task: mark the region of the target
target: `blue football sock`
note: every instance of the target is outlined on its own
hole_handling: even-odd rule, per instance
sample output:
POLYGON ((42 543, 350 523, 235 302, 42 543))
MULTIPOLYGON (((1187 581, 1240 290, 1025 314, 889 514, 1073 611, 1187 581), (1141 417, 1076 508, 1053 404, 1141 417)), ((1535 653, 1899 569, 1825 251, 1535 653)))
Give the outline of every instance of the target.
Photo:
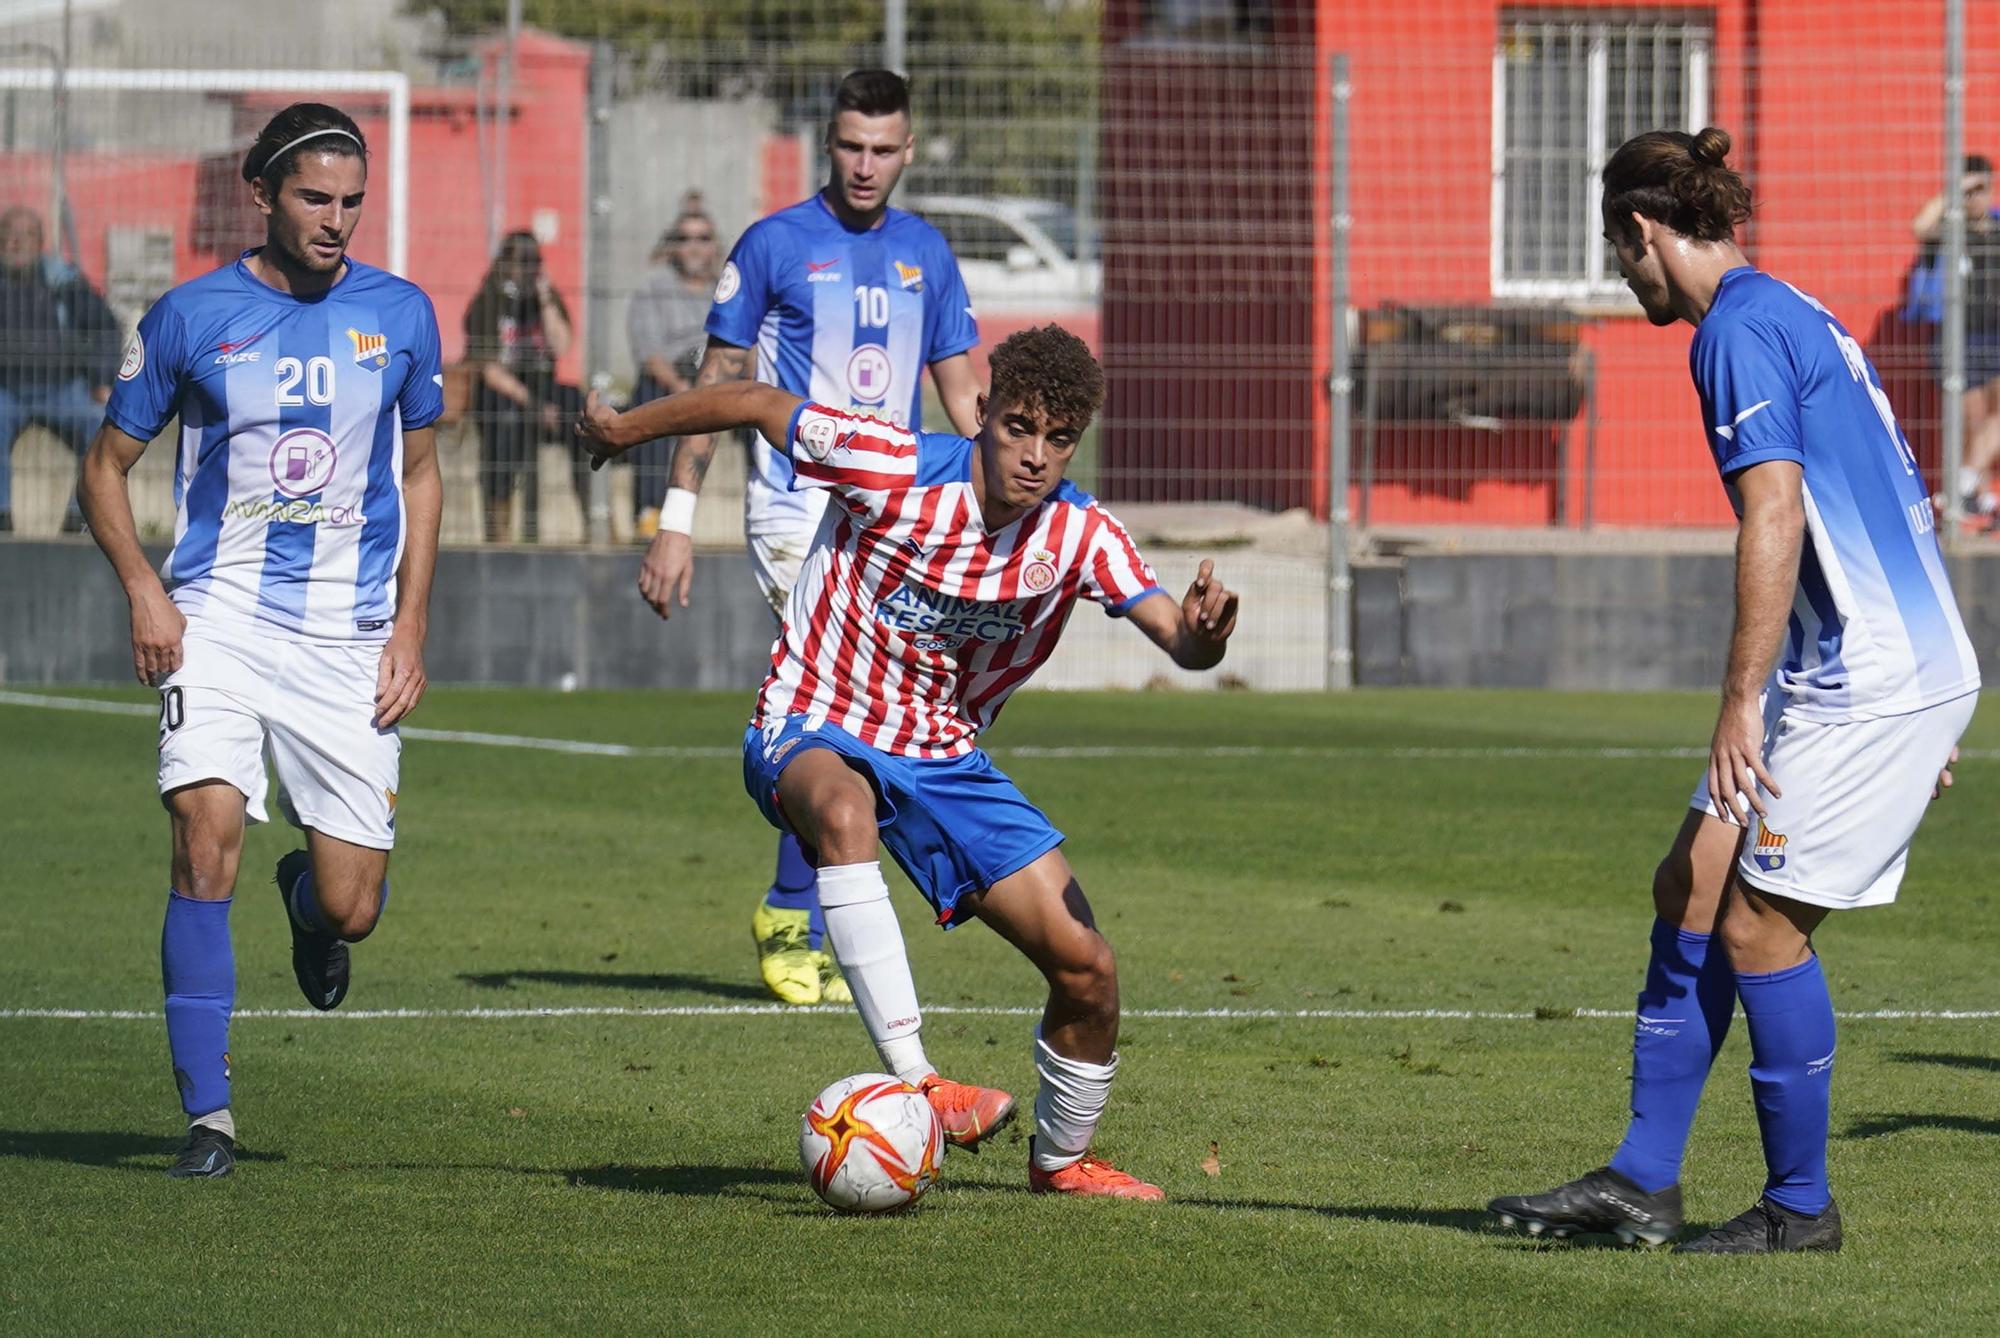
POLYGON ((779 839, 776 872, 765 903, 774 909, 806 911, 812 915, 810 947, 820 948, 824 931, 824 922, 818 910, 817 874, 794 835, 786 834, 779 839))
POLYGON ((1767 1167, 1766 1197, 1792 1211, 1817 1216, 1831 1201, 1826 1165, 1832 1073, 1836 1041, 1834 1012, 1821 966, 1816 955, 1801 965, 1771 974, 1740 974, 1735 977, 1748 1025, 1753 1057, 1750 1072, 1767 1167))
POLYGON ((170 892, 162 934, 161 955, 167 1029, 175 1076, 186 1114, 195 1118, 227 1107, 230 1101, 229 1028, 235 997, 235 977, 229 918, 233 898, 206 902, 170 892))
POLYGON ((1652 951, 1645 984, 1638 998, 1633 1047, 1631 1123, 1609 1166, 1651 1194, 1678 1182, 1683 1155, 1706 1077, 1727 1034, 1735 1004, 1736 983, 1722 950, 1711 951, 1711 935, 1688 932, 1656 918, 1651 936, 1652 951))
POLYGON ((314 891, 314 881, 312 872, 309 866, 299 877, 293 887, 287 890, 286 903, 292 919, 301 929, 314 934, 325 934, 328 930, 314 891))

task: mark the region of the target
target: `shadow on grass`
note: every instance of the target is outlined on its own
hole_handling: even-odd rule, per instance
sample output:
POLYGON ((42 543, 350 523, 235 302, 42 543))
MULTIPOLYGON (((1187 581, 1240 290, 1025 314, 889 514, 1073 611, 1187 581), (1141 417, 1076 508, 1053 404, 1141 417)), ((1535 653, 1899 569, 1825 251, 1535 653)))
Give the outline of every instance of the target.
POLYGON ((1932 1064, 1956 1068, 1990 1072, 2000 1072, 2000 1057, 1958 1054, 1919 1052, 1905 1052, 1892 1056, 1894 1063, 1932 1064))
POLYGON ((1843 1135, 1848 1139, 1862 1139, 1894 1134, 1914 1129, 1936 1129, 1975 1134, 2000 1135, 2000 1120, 1947 1114, 1888 1114, 1855 1121, 1843 1135))
POLYGON ((803 1181, 798 1171, 767 1168, 696 1165, 668 1166, 634 1166, 613 1164, 558 1172, 571 1186, 680 1197, 741 1197, 762 1199, 775 1202, 794 1200, 803 1181))
POLYGON ((524 969, 484 973, 460 973, 457 979, 478 989, 510 990, 520 983, 662 992, 683 992, 762 1002, 775 1002, 764 988, 748 984, 680 973, 602 972, 561 970, 524 969))
MULTIPOLYGON (((160 1170, 184 1142, 183 1135, 168 1136, 110 1131, 55 1130, 0 1130, 0 1157, 55 1160, 77 1164, 140 1170, 160 1170)), ((284 1154, 237 1147, 236 1156, 239 1161, 275 1163, 284 1161, 284 1154)))

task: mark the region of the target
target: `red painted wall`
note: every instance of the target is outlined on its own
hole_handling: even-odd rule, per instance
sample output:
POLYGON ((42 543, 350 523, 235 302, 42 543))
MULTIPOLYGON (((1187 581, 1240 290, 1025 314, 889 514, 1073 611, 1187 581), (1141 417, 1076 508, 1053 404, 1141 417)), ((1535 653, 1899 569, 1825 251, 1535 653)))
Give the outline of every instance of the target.
MULTIPOLYGON (((1310 46, 1316 72, 1334 50, 1351 60, 1352 302, 1364 311, 1382 302, 1490 304, 1493 62, 1501 15, 1534 9, 1490 0, 1414 0, 1395 6, 1341 0, 1280 0, 1278 30, 1267 50, 1169 48, 1148 37, 1139 0, 1110 0, 1105 21, 1106 358, 1116 419, 1105 434, 1126 496, 1177 495, 1323 507, 1330 303, 1326 179, 1330 156, 1324 75, 1293 83, 1270 76, 1288 39, 1310 46), (1310 310, 1280 318, 1255 279, 1280 276, 1311 291, 1310 310), (1262 262, 1245 259, 1252 209, 1269 225, 1262 262), (1311 105, 1310 146, 1279 142, 1304 105, 1311 105), (1311 257, 1287 257, 1302 211, 1311 230, 1311 257), (1267 488, 1263 470, 1302 470, 1297 488, 1267 488), (1138 481, 1149 460, 1169 462, 1168 481, 1138 481), (1226 142, 1220 199, 1214 192, 1216 142, 1226 142), (1160 249, 1161 218, 1184 245, 1160 249), (1187 71, 1179 84, 1160 75, 1178 61, 1187 71), (1121 200, 1120 180, 1144 186, 1121 200)), ((1926 333, 1905 329, 1894 316, 1914 246, 1907 223, 1942 174, 1942 17, 1934 8, 1877 0, 1721 0, 1704 8, 1713 20, 1709 117, 1738 136, 1734 163, 1750 176, 1759 211, 1745 237, 1753 262, 1819 296, 1871 349, 1920 453, 1934 458, 1936 402, 1926 333)), ((1598 368, 1595 473, 1585 497, 1586 415, 1558 433, 1512 428, 1498 435, 1434 425, 1382 434, 1370 504, 1374 523, 1547 524, 1558 514, 1557 481, 1568 463, 1563 515, 1610 525, 1723 525, 1731 518, 1704 449, 1686 369, 1687 326, 1658 331, 1638 316, 1595 314, 1584 336, 1598 368)), ((1972 5, 1968 61, 1975 91, 2000 70, 2000 11, 1972 5)), ((2000 104, 1969 98, 1967 149, 2000 155, 2000 104)), ((1688 12, 1654 0, 1566 0, 1552 15, 1590 10, 1688 12)))
MULTIPOLYGON (((174 282, 184 281, 234 259, 239 247, 261 243, 263 229, 239 174, 240 153, 206 161, 191 156, 78 152, 65 164, 81 268, 101 286, 107 261, 106 237, 113 225, 170 229, 175 243, 174 282)), ((583 277, 588 49, 532 30, 523 34, 514 83, 504 228, 529 228, 539 211, 552 211, 556 233, 543 252, 552 280, 565 297, 580 337, 560 367, 566 379, 578 377, 586 295, 583 277)), ((427 290, 437 309, 446 360, 455 360, 464 346, 462 317, 486 269, 485 210, 473 89, 465 88, 413 88, 407 276, 427 290)), ((387 262, 388 186, 380 166, 389 144, 385 109, 357 101, 352 109, 378 165, 351 254, 368 264, 387 262)), ((21 202, 45 213, 48 199, 48 160, 41 154, 0 155, 0 207, 21 202)), ((237 136, 246 148, 267 118, 294 98, 259 93, 236 99, 237 136)), ((499 58, 497 42, 484 53, 489 66, 499 58)))

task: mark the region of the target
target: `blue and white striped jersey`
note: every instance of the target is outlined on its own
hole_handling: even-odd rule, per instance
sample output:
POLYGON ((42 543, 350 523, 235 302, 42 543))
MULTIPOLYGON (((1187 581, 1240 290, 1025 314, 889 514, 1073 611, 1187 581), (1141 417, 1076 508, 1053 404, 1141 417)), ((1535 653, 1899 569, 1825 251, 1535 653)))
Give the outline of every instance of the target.
POLYGON ((1801 464, 1808 530, 1788 636, 1777 671, 1778 684, 1801 719, 1845 721, 1903 714, 1965 695, 1981 686, 1977 660, 1962 623, 1941 558, 1928 491, 1875 370, 1859 345, 1823 305, 1791 286, 1744 265, 1725 273, 1690 348, 1690 364, 1714 458, 1740 514, 1733 476, 1754 464, 1783 458, 1801 464))
MULTIPOLYGON (((877 227, 856 233, 843 226, 820 193, 753 224, 733 249, 717 286, 705 331, 722 342, 758 350, 757 378, 813 402, 878 418, 915 430, 921 427, 921 373, 925 366, 975 348, 979 336, 958 266, 943 235, 919 217, 890 207, 877 227)), ((746 528, 750 534, 814 532, 824 505, 821 490, 791 491, 791 455, 783 444, 759 442, 748 485, 746 528)))
POLYGON ((438 327, 430 301, 415 284, 349 259, 347 273, 324 294, 300 299, 264 284, 244 264, 239 261, 170 290, 140 320, 106 409, 112 426, 148 442, 175 416, 180 422, 174 481, 176 541, 161 571, 171 596, 190 620, 238 624, 265 633, 328 641, 384 640, 391 630, 405 529, 402 489, 402 434, 434 423, 443 410, 438 327))

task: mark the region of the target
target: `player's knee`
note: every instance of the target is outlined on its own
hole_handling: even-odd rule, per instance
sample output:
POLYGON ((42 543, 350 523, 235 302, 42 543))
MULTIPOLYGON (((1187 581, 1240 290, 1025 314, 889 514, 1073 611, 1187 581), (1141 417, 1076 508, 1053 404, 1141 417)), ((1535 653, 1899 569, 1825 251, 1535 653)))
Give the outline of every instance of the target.
POLYGON ((813 809, 816 844, 824 857, 843 863, 866 857, 875 844, 878 830, 872 793, 862 786, 840 786, 821 796, 813 809))
POLYGON ((1692 893, 1693 880, 1691 861, 1685 853, 1674 851, 1662 860, 1655 869, 1653 879, 1653 896, 1657 914, 1663 919, 1678 925, 1692 893))
POLYGON ((173 873, 174 888, 183 895, 196 900, 223 900, 232 894, 240 860, 240 846, 197 829, 187 833, 176 843, 173 873))
POLYGON ((1094 930, 1086 930, 1065 947, 1049 976, 1051 986, 1073 1009, 1114 1018, 1118 1010, 1118 990, 1115 954, 1108 942, 1094 930))
POLYGON ((349 943, 356 943, 367 937, 374 929, 379 919, 379 905, 371 898, 364 903, 354 906, 343 914, 327 914, 331 929, 336 936, 349 943))

